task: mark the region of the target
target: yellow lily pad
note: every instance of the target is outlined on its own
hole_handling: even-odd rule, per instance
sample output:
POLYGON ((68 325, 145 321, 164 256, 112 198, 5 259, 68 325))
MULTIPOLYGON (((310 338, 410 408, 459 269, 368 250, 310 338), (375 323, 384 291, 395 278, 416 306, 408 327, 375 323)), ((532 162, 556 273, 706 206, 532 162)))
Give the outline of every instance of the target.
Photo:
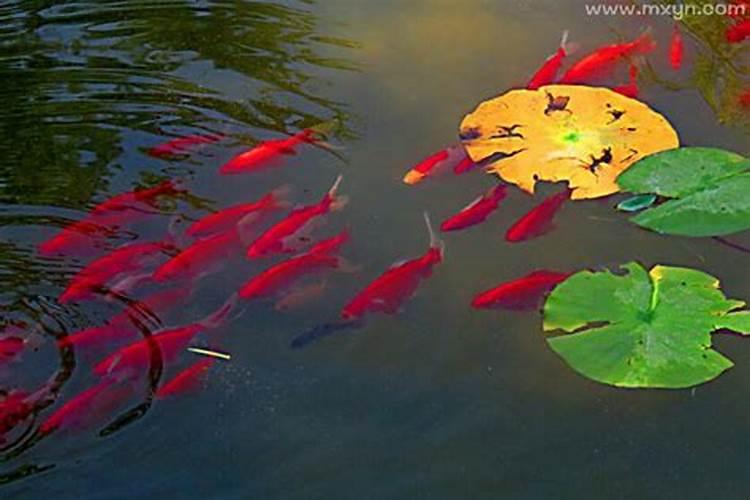
POLYGON ((465 116, 461 124, 460 137, 469 157, 492 173, 532 194, 537 181, 568 182, 572 199, 596 198, 619 192, 616 177, 635 162, 651 154, 680 146, 676 132, 665 118, 640 101, 626 97, 606 88, 571 85, 548 85, 535 90, 513 90, 482 103, 471 113, 465 116))

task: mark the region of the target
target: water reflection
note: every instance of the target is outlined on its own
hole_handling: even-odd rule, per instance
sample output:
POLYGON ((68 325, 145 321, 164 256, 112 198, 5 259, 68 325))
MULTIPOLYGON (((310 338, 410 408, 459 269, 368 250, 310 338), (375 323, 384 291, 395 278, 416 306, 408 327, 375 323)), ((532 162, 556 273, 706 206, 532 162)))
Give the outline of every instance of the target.
MULTIPOLYGON (((347 58, 355 43, 320 33, 317 19, 308 9, 277 3, 175 0, 134 2, 102 1, 79 2, 13 1, 0 4, 0 159, 0 306, 3 327, 21 321, 28 337, 38 337, 34 355, 13 365, 12 376, 0 373, 0 426, 6 439, 0 446, 0 484, 45 471, 54 464, 22 463, 21 456, 46 437, 36 432, 37 414, 54 403, 76 370, 76 351, 69 346, 58 346, 57 339, 98 322, 124 307, 134 311, 131 322, 144 338, 151 335, 154 312, 139 313, 132 300, 122 296, 124 304, 111 303, 92 317, 90 309, 58 305, 54 297, 82 263, 74 259, 38 256, 32 243, 42 231, 46 234, 83 217, 98 200, 126 187, 155 185, 175 172, 169 161, 147 157, 146 150, 166 137, 190 134, 222 134, 239 143, 252 144, 268 132, 289 133, 324 122, 336 124, 329 134, 349 138, 349 114, 345 106, 315 91, 326 84, 326 72, 356 69, 347 58), (17 389, 33 404, 27 411, 5 405, 17 389)), ((133 405, 101 428, 99 435, 106 436, 137 420, 147 411, 163 368, 156 348, 142 396, 133 405)), ((173 214, 180 200, 197 209, 211 205, 211 200, 185 192, 159 205, 159 213, 173 214)), ((200 166, 200 159, 179 162, 180 173, 185 174, 200 166)), ((116 236, 134 240, 136 232, 116 236)))

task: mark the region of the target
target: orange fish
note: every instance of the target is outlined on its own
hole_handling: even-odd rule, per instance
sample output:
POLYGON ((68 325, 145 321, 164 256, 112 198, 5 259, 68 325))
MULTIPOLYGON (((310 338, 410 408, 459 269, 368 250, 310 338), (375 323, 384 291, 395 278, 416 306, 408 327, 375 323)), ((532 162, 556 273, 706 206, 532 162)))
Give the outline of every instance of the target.
POLYGON ((155 398, 162 399, 174 396, 178 396, 198 389, 208 371, 215 361, 211 358, 207 358, 199 361, 179 373, 173 378, 162 385, 155 393, 155 398))
POLYGON ((172 196, 180 193, 184 193, 185 189, 177 182, 171 179, 167 179, 153 187, 135 190, 119 194, 96 205, 91 212, 94 214, 102 214, 106 212, 129 211, 143 211, 154 206, 160 196, 172 196))
POLYGON ((187 346, 196 336, 205 330, 217 328, 224 322, 236 303, 236 296, 234 295, 215 312, 202 320, 180 327, 168 329, 126 346, 105 358, 94 367, 94 373, 101 377, 108 376, 115 373, 122 377, 131 377, 136 376, 144 372, 151 358, 153 350, 158 347, 158 352, 164 363, 171 363, 187 346))
POLYGON ((742 107, 746 109, 750 109, 750 89, 749 89, 742 92, 739 97, 739 102, 742 107))
POLYGON ((435 235, 430 224, 427 214, 424 214, 430 236, 430 245, 427 251, 421 256, 411 260, 395 264, 368 285, 348 303, 344 307, 341 313, 342 319, 351 320, 361 318, 368 312, 381 312, 387 314, 393 314, 397 312, 403 303, 415 293, 422 280, 427 278, 431 275, 434 266, 442 262, 444 251, 444 245, 435 235))
POLYGON ((128 396, 133 394, 133 388, 119 383, 114 379, 105 379, 73 397, 46 419, 42 423, 39 428, 39 433, 45 435, 57 430, 66 429, 79 429, 92 423, 106 415, 111 413, 125 402, 128 396))
POLYGON ((472 170, 476 165, 466 154, 464 148, 460 145, 454 145, 441 150, 425 158, 409 170, 403 178, 403 182, 410 185, 416 184, 424 180, 429 177, 432 177, 453 169, 454 174, 458 175, 472 170))
POLYGON ((547 233, 553 228, 552 221, 553 218, 570 196, 570 190, 566 190, 551 196, 544 200, 521 218, 509 228, 506 234, 506 241, 513 242, 518 242, 532 239, 547 233))
POLYGON ((613 88, 613 91, 630 98, 637 98, 640 90, 637 82, 639 71, 639 67, 632 63, 629 70, 629 83, 625 85, 618 86, 613 88))
POLYGON ((340 265, 342 259, 330 253, 339 248, 349 238, 348 231, 344 231, 339 235, 319 243, 307 252, 281 262, 267 269, 247 282, 239 291, 239 297, 243 299, 253 299, 276 293, 283 289, 288 287, 303 276, 326 269, 337 269, 340 265))
POLYGON ((32 416, 36 406, 33 402, 30 394, 21 390, 11 390, 0 395, 0 445, 5 444, 7 434, 14 430, 17 426, 26 421, 32 416))
POLYGON ((256 219, 260 219, 263 214, 286 207, 288 203, 282 199, 287 189, 278 189, 253 202, 239 204, 221 210, 217 212, 204 217, 190 225, 186 230, 186 234, 193 237, 202 237, 219 231, 223 231, 237 225, 240 220, 254 214, 256 219))
POLYGON ((92 298, 94 294, 101 291, 109 281, 120 275, 141 269, 144 264, 149 260, 172 251, 175 247, 161 242, 149 242, 145 243, 135 243, 123 246, 92 262, 74 276, 65 290, 58 299, 60 304, 92 298))
POLYGON ((225 136, 218 134, 196 134, 175 138, 163 143, 157 145, 148 149, 148 154, 157 157, 171 157, 186 153, 193 147, 207 144, 211 144, 220 141, 225 136))
POLYGON ((750 19, 742 19, 731 25, 727 28, 726 33, 726 40, 730 43, 739 43, 743 42, 746 38, 750 37, 750 19))
POLYGON ((681 33, 677 24, 675 24, 672 35, 669 50, 669 58, 670 66, 676 71, 681 70, 684 53, 684 42, 681 33))
POLYGON ((318 220, 332 211, 340 209, 346 202, 346 198, 337 196, 336 192, 343 176, 339 175, 331 188, 317 204, 296 208, 283 219, 271 227, 262 234, 248 247, 247 258, 257 258, 279 253, 291 253, 298 249, 306 239, 305 234, 310 231, 318 220))
POLYGON ((152 276, 153 281, 164 282, 174 279, 194 277, 202 273, 209 272, 215 266, 235 252, 241 249, 240 242, 240 236, 237 229, 234 228, 197 241, 186 248, 156 269, 152 276))
POLYGON ((639 54, 645 54, 654 50, 655 44, 650 34, 646 32, 638 38, 630 42, 605 46, 598 49, 582 58, 567 70, 560 79, 560 83, 567 84, 586 83, 591 79, 609 75, 618 63, 626 58, 639 54))
POLYGON ((253 172, 271 165, 279 160, 285 155, 292 155, 296 154, 295 148, 302 144, 311 144, 316 142, 316 132, 310 129, 306 129, 289 138, 283 139, 275 139, 262 142, 253 148, 234 157, 226 163, 220 168, 219 173, 223 175, 228 175, 253 172))
POLYGON ((486 193, 480 196, 465 207, 458 213, 444 221, 440 227, 443 232, 463 229, 481 223, 493 212, 498 208, 499 202, 506 197, 506 186, 499 184, 486 193))
POLYGON ((161 323, 160 316, 171 308, 184 301, 189 297, 191 290, 185 287, 178 287, 153 293, 140 301, 133 302, 122 312, 109 319, 104 325, 85 328, 72 333, 58 340, 58 345, 63 348, 72 346, 81 347, 110 342, 123 338, 134 338, 140 332, 135 324, 136 320, 140 322, 149 321, 159 324, 161 323))
POLYGON ((550 84, 554 82, 566 56, 569 54, 569 49, 565 46, 567 45, 568 31, 564 31, 562 37, 559 47, 555 53, 548 58, 533 76, 527 85, 527 89, 535 90, 542 86, 550 84))
POLYGON ((472 301, 472 308, 500 308, 514 310, 525 310, 537 308, 541 305, 542 298, 558 284, 568 278, 570 273, 562 273, 544 270, 540 270, 531 273, 518 279, 503 283, 491 289, 478 294, 472 301))
POLYGON ((105 239, 116 234, 117 230, 124 222, 122 216, 117 214, 108 214, 104 216, 91 215, 81 220, 67 225, 53 237, 40 243, 37 248, 42 255, 69 254, 78 254, 87 255, 93 253, 98 247, 102 245, 105 239))

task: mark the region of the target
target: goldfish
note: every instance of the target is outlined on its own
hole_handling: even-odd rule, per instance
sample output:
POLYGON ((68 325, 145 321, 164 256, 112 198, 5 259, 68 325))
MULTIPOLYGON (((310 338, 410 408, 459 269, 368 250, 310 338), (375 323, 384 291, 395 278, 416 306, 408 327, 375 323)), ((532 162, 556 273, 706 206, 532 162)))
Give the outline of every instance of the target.
POLYGON ((150 321, 157 324, 161 323, 160 315, 189 297, 191 290, 185 287, 178 287, 153 293, 141 300, 133 302, 123 311, 110 318, 104 325, 89 327, 72 333, 58 340, 58 345, 63 348, 72 346, 81 347, 104 343, 123 338, 131 338, 137 336, 139 330, 134 322, 150 321))
POLYGON ((21 390, 11 390, 0 395, 0 445, 5 444, 6 439, 6 435, 19 425, 27 420, 32 416, 36 406, 33 402, 30 394, 21 390))
POLYGON ((151 276, 153 280, 159 282, 165 282, 173 279, 193 277, 199 273, 208 271, 212 266, 217 264, 240 248, 240 237, 237 229, 233 228, 223 232, 198 240, 158 267, 151 276))
POLYGON ((569 277, 571 273, 563 273, 544 270, 539 270, 514 280, 503 283, 493 288, 480 293, 474 297, 471 305, 475 308, 500 308, 514 310, 525 310, 539 307, 541 299, 557 285, 569 277))
POLYGON ((430 244, 428 249, 422 256, 395 264, 368 285, 342 308, 341 317, 346 320, 361 318, 368 312, 382 312, 388 314, 393 314, 397 312, 403 303, 415 293, 421 281, 429 277, 432 273, 433 267, 442 262, 444 251, 444 244, 437 238, 430 224, 429 216, 425 212, 425 219, 430 237, 430 244))
POLYGON ((730 43, 739 43, 743 42, 746 38, 750 37, 750 19, 744 19, 736 22, 728 27, 725 34, 726 40, 730 43))
POLYGON ((669 58, 670 66, 676 71, 681 69, 684 53, 684 42, 681 33, 677 24, 675 24, 672 35, 669 50, 669 58))
POLYGON ((164 363, 171 363, 188 345, 197 335, 206 330, 218 328, 224 322, 236 303, 236 295, 233 294, 218 310, 205 318, 196 322, 183 326, 164 330, 151 336, 125 346, 102 360, 94 366, 94 373, 101 377, 117 374, 122 377, 134 376, 143 372, 152 358, 152 351, 157 348, 164 363))
POLYGON ((331 188, 317 204, 296 208, 283 219, 268 229, 249 245, 247 252, 247 258, 256 258, 278 253, 289 253, 295 251, 306 234, 313 226, 317 220, 332 211, 340 209, 346 202, 346 198, 337 196, 336 192, 343 178, 340 174, 331 188))
POLYGON ((22 351, 26 343, 26 342, 23 338, 16 336, 7 336, 0 339, 0 364, 2 363, 11 361, 17 357, 22 351))
POLYGON ((339 248, 350 237, 347 230, 334 237, 323 241, 313 247, 307 252, 281 262, 267 269, 244 284, 239 291, 239 297, 246 300, 257 298, 277 292, 293 283, 301 277, 327 268, 334 269, 340 267, 341 259, 331 253, 339 248))
POLYGON ((104 379, 73 397, 43 421, 39 428, 39 433, 45 435, 57 430, 80 428, 90 424, 97 419, 111 412, 116 408, 122 405, 128 395, 133 393, 132 387, 121 384, 115 379, 104 379))
POLYGON ((284 312, 297 309, 303 306, 321 298, 324 294, 327 288, 327 282, 325 279, 320 281, 298 286, 282 297, 274 304, 274 309, 280 312, 284 312))
POLYGON ((750 109, 750 90, 745 90, 740 94, 739 98, 739 102, 742 107, 746 109, 750 109))
POLYGON ((451 168, 453 169, 454 174, 459 175, 473 169, 476 165, 466 154, 464 148, 460 145, 453 145, 437 152, 425 158, 409 170, 403 178, 403 182, 410 185, 416 184, 429 177, 434 176, 451 168))
POLYGON ((58 299, 61 304, 91 298, 92 294, 102 290, 108 281, 122 274, 141 269, 144 262, 153 257, 167 253, 173 250, 172 245, 161 242, 147 242, 125 245, 93 261, 75 275, 58 299))
POLYGON ((241 220, 249 221, 248 217, 254 214, 256 220, 266 213, 284 208, 289 204, 281 198, 286 190, 280 189, 267 194, 258 200, 252 202, 235 205, 206 216, 190 225, 186 230, 186 234, 193 237, 202 237, 220 231, 226 230, 237 224, 241 220))
POLYGON ((499 184, 480 196, 453 216, 444 221, 440 227, 443 232, 463 229, 481 223, 493 212, 498 208, 499 202, 506 197, 506 186, 499 184))
POLYGON ((114 235, 118 227, 124 222, 121 216, 109 214, 105 216, 96 216, 90 215, 83 219, 67 225, 53 237, 40 243, 37 248, 42 255, 69 254, 72 253, 89 254, 102 244, 105 239, 114 235))
POLYGON ((555 53, 550 56, 533 76, 527 85, 527 89, 531 90, 535 90, 542 86, 553 83, 562 65, 565 58, 569 53, 567 46, 568 31, 564 31, 562 37, 559 47, 555 53))
POLYGON ((179 155, 184 153, 194 146, 209 144, 215 143, 223 139, 223 135, 219 134, 196 134, 175 138, 152 147, 147 151, 149 155, 157 157, 170 157, 179 155))
POLYGON ((637 65, 631 63, 629 71, 629 83, 625 85, 617 86, 613 88, 613 91, 630 98, 637 98, 640 90, 638 86, 637 78, 638 80, 639 69, 637 65))
POLYGON ((515 223, 508 230, 505 237, 508 242, 520 242, 540 236, 548 232, 553 228, 552 224, 552 220, 555 215, 570 196, 570 190, 568 189, 547 198, 523 216, 515 223))
POLYGON ((252 172, 268 166, 285 155, 292 155, 296 154, 295 148, 301 144, 311 144, 316 142, 316 132, 310 129, 306 129, 291 137, 284 139, 275 139, 262 142, 253 148, 238 155, 232 158, 219 169, 219 173, 223 175, 228 175, 252 172))
POLYGON ((633 55, 650 53, 656 47, 650 33, 646 32, 638 38, 630 42, 605 46, 598 49, 583 57, 569 68, 560 79, 560 83, 566 84, 585 83, 592 78, 606 76, 622 60, 633 55))
POLYGON ((155 394, 156 398, 161 399, 180 395, 198 388, 203 379, 215 360, 211 358, 198 361, 179 373, 173 378, 158 388, 155 394))
POLYGON ((157 199, 161 196, 175 195, 180 193, 184 193, 185 189, 178 182, 168 179, 150 188, 138 189, 119 194, 108 199, 96 205, 91 212, 94 214, 101 214, 109 212, 126 211, 142 211, 148 207, 154 207, 157 199))

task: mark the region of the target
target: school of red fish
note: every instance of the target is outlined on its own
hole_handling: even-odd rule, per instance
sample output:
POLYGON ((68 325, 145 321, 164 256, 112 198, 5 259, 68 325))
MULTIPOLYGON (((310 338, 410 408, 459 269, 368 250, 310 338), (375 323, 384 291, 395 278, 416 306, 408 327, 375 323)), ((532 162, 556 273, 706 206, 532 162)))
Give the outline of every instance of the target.
MULTIPOLYGON (((178 198, 188 191, 180 179, 167 179, 153 186, 118 194, 94 206, 85 218, 69 224, 37 246, 40 255, 87 258, 89 263, 73 276, 57 299, 62 304, 122 298, 127 306, 101 325, 87 327, 58 338, 58 347, 95 356, 91 372, 94 383, 63 402, 50 401, 43 391, 9 390, 0 395, 0 445, 27 423, 40 420, 36 431, 40 437, 64 429, 78 429, 95 425, 117 410, 143 386, 133 383, 146 378, 155 363, 172 377, 151 388, 150 397, 159 400, 186 394, 199 388, 220 358, 185 354, 201 335, 213 346, 214 332, 226 325, 238 303, 272 299, 278 312, 323 295, 327 275, 335 271, 359 272, 341 253, 354 232, 348 229, 321 239, 316 236, 323 220, 344 208, 348 199, 339 193, 344 179, 338 175, 316 203, 292 208, 285 187, 222 209, 193 222, 181 234, 171 226, 161 240, 126 244, 112 251, 103 250, 108 237, 142 219, 159 215, 162 198, 178 198), (189 300, 195 281, 217 269, 228 258, 242 254, 247 260, 276 260, 233 292, 215 312, 186 325, 163 325, 160 317, 189 300), (135 299, 137 289, 152 284, 158 290, 135 299), (323 278, 321 283, 302 284, 309 277, 323 278)), ((444 246, 424 213, 429 242, 423 254, 395 263, 367 284, 340 308, 340 316, 292 339, 291 348, 298 348, 337 331, 362 327, 368 314, 397 314, 444 258, 444 246)), ((612 88, 629 97, 639 96, 638 77, 644 56, 655 51, 656 43, 648 30, 631 41, 603 46, 581 57, 560 74, 573 50, 565 31, 560 44, 528 81, 529 90, 553 83, 600 84, 622 70, 628 81, 612 88)), ((538 270, 477 293, 470 305, 478 309, 524 310, 538 308, 546 294, 569 276, 569 272, 538 270)), ((267 140, 233 157, 217 169, 221 176, 247 175, 282 166, 286 158, 323 143, 324 135, 311 127, 288 137, 267 140)), ((554 229, 553 221, 571 194, 565 189, 541 201, 506 230, 505 240, 514 244, 537 238, 554 229)), ((449 171, 458 176, 484 169, 470 160, 460 145, 453 145, 426 157, 407 172, 402 180, 410 186, 449 171)), ((488 220, 508 195, 509 187, 498 182, 438 226, 443 233, 464 231, 488 220)), ((147 150, 154 158, 180 157, 221 143, 226 137, 211 133, 174 138, 147 150)), ((7 329, 0 338, 0 365, 14 362, 28 348, 22 326, 7 329)), ((665 57, 673 71, 680 71, 685 59, 685 45, 680 29, 675 24, 665 57)), ((725 35, 730 43, 739 43, 748 37, 748 18, 735 19, 725 35)), ((741 105, 750 107, 750 90, 739 96, 741 105)))

